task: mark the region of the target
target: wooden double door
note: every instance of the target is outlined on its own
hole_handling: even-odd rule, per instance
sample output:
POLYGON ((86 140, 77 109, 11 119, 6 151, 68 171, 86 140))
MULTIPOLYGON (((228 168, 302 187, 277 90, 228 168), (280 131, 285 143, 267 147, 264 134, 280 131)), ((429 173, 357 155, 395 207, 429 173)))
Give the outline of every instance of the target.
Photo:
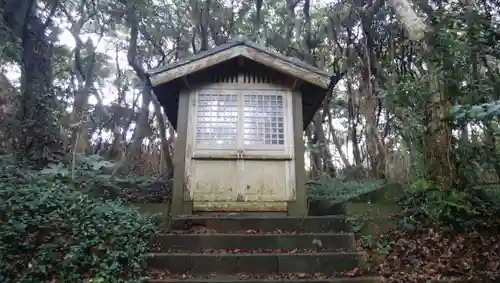
POLYGON ((202 89, 190 95, 190 106, 186 161, 187 190, 184 195, 185 199, 193 201, 193 210, 198 211, 287 211, 287 202, 295 200, 294 160, 291 92, 285 90, 263 89, 202 89))

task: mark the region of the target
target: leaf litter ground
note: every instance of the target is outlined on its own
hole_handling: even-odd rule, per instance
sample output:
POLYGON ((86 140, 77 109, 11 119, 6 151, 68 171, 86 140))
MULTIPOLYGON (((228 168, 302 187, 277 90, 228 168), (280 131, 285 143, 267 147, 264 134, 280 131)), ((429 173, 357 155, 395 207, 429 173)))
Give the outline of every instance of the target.
POLYGON ((443 233, 436 229, 425 229, 417 233, 410 233, 400 230, 394 230, 380 237, 375 243, 390 243, 391 247, 386 254, 380 255, 380 248, 368 247, 363 248, 368 254, 371 265, 371 270, 382 276, 385 282, 432 282, 436 281, 449 282, 500 282, 500 235, 491 229, 486 230, 451 234, 443 233))

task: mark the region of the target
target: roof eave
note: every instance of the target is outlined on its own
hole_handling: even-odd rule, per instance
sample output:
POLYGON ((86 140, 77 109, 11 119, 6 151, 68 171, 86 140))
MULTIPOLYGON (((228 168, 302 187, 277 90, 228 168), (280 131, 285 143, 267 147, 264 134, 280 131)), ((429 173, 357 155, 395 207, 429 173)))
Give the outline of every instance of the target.
POLYGON ((237 41, 219 46, 211 50, 203 52, 175 63, 161 67, 148 70, 146 70, 153 86, 157 86, 198 71, 221 63, 239 56, 261 63, 284 73, 291 68, 296 70, 301 70, 301 75, 294 74, 289 71, 288 75, 307 81, 321 88, 327 89, 330 82, 331 74, 320 69, 297 60, 283 55, 248 41, 237 41), (200 67, 196 67, 197 61, 199 65, 201 60, 207 61, 200 67), (274 65, 273 60, 279 61, 274 65), (306 79, 303 78, 305 73, 306 79))
POLYGON ((284 60, 283 58, 277 57, 254 47, 241 44, 233 47, 220 50, 216 53, 199 58, 180 62, 173 67, 166 68, 162 71, 153 72, 149 72, 152 85, 155 86, 160 85, 216 65, 240 56, 264 65, 286 74, 327 90, 331 76, 328 72, 312 70, 307 68, 295 60, 284 60))

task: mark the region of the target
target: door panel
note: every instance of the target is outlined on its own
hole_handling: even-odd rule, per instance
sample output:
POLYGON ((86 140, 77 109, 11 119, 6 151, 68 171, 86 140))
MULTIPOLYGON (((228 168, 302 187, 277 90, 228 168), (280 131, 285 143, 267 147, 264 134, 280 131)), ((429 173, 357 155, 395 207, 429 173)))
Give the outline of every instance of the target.
POLYGON ((240 185, 237 181, 238 169, 236 160, 192 160, 192 170, 194 178, 192 178, 193 185, 190 192, 190 199, 196 202, 228 202, 237 200, 240 185))
POLYGON ((242 178, 243 193, 245 201, 266 202, 281 202, 291 200, 294 187, 290 181, 290 167, 293 162, 291 152, 293 145, 293 137, 289 137, 286 125, 291 120, 287 120, 287 94, 282 92, 266 92, 250 91, 244 94, 243 121, 243 160, 241 160, 244 174, 242 178))
POLYGON ((238 134, 239 123, 238 118, 240 109, 238 96, 234 93, 217 91, 217 93, 206 91, 192 96, 193 112, 190 116, 193 148, 193 152, 189 155, 191 167, 189 172, 191 172, 189 194, 195 210, 231 210, 231 203, 236 202, 241 188, 241 184, 238 179, 239 171, 237 157, 239 139, 238 134))
POLYGON ((271 90, 261 91, 257 90, 222 90, 212 91, 205 89, 191 96, 190 123, 188 152, 189 164, 186 172, 189 172, 189 199, 193 201, 193 208, 198 211, 287 211, 287 201, 294 200, 295 182, 291 181, 293 177, 293 137, 287 124, 292 123, 291 110, 287 105, 291 105, 291 93, 271 90))
POLYGON ((289 200, 287 185, 287 179, 288 175, 287 170, 287 162, 282 161, 264 160, 241 160, 244 174, 242 178, 244 194, 244 201, 261 201, 265 202, 274 201, 284 201, 289 200))

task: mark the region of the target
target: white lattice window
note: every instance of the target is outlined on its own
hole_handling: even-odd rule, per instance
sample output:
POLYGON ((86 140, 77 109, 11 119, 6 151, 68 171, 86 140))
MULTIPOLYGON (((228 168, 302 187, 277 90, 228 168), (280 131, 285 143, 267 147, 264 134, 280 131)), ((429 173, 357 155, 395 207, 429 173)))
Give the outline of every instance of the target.
POLYGON ((284 145, 285 141, 284 132, 284 122, 283 95, 256 95, 250 94, 248 95, 244 95, 243 126, 243 139, 245 145, 284 145))
POLYGON ((238 96, 229 94, 198 94, 197 106, 196 144, 209 144, 222 145, 236 144, 238 140, 238 114, 239 110, 238 103, 238 96))
POLYGON ((267 90, 249 90, 235 91, 219 90, 217 94, 198 93, 196 97, 196 143, 200 148, 209 149, 213 147, 249 149, 282 149, 285 145, 285 97, 283 92, 267 90))

